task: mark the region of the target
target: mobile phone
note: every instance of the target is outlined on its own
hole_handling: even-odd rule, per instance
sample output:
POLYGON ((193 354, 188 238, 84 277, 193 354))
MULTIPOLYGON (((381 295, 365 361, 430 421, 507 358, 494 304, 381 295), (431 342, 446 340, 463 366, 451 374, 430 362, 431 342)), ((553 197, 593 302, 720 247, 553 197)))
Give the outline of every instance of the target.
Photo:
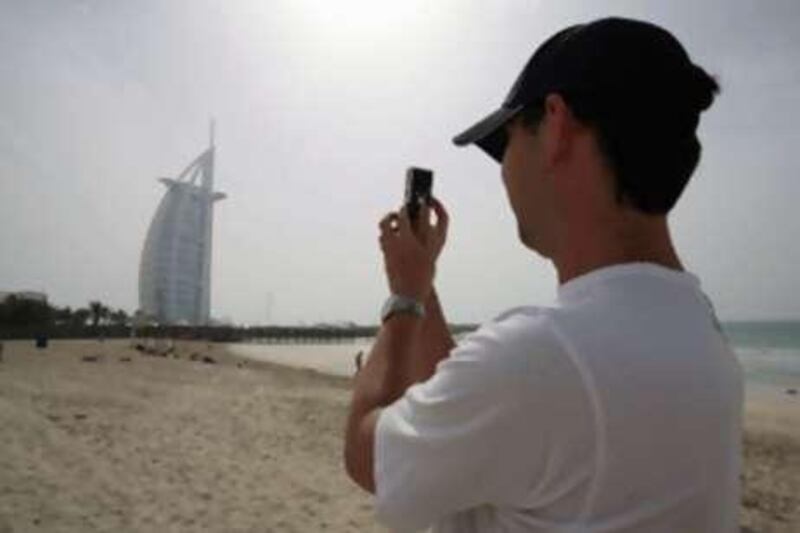
POLYGON ((411 220, 413 221, 417 219, 421 206, 430 204, 432 192, 433 176, 433 171, 426 169, 415 167, 409 167, 406 173, 405 195, 404 204, 411 220))

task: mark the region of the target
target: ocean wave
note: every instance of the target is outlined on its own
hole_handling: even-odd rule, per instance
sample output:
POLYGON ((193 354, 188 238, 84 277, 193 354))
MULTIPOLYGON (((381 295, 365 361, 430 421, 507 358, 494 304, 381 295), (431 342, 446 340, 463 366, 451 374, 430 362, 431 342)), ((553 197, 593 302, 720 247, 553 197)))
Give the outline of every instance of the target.
POLYGON ((794 349, 774 348, 739 347, 734 346, 733 349, 744 371, 746 379, 789 386, 795 386, 800 385, 800 350, 794 349))

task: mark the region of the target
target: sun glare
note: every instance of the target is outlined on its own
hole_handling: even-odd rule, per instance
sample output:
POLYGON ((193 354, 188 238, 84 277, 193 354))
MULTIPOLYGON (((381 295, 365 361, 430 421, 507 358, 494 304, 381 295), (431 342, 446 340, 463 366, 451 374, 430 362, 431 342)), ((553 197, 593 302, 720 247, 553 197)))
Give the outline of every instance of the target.
POLYGON ((369 51, 370 46, 383 49, 402 43, 403 38, 413 38, 430 22, 434 12, 430 3, 423 0, 298 0, 295 5, 303 11, 301 15, 306 24, 305 30, 310 32, 310 36, 335 49, 341 48, 353 51, 369 51))

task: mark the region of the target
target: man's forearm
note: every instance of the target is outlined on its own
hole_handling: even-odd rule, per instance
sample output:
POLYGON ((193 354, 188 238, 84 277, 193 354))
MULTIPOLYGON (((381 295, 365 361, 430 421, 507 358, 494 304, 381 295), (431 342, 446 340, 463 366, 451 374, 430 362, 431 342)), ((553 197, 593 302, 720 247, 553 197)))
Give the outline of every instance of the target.
POLYGON ((449 331, 436 292, 432 291, 425 303, 426 314, 424 319, 408 314, 402 314, 391 317, 380 329, 366 363, 356 375, 345 437, 345 461, 349 475, 366 490, 374 493, 373 454, 373 442, 375 427, 380 409, 391 404, 403 395, 412 384, 428 380, 433 374, 438 363, 448 356, 455 344, 449 331))
POLYGON ((410 362, 411 364, 410 372, 413 382, 424 382, 433 375, 437 364, 448 356, 450 352, 456 345, 448 328, 435 288, 430 294, 425 304, 426 314, 418 340, 414 356, 410 362))
POLYGON ((367 361, 355 378, 352 400, 346 427, 345 444, 345 465, 350 476, 366 490, 374 493, 373 458, 373 442, 375 426, 379 409, 389 405, 399 398, 414 381, 409 371, 410 367, 408 363, 414 355, 415 346, 418 345, 423 323, 419 317, 408 315, 396 315, 389 319, 380 329, 367 361))
POLYGON ((455 344, 447 326, 436 292, 433 289, 425 303, 426 314, 423 320, 411 315, 396 315, 380 328, 366 363, 357 375, 354 390, 354 402, 363 403, 371 408, 382 407, 390 404, 405 393, 406 389, 415 383, 425 381, 432 376, 438 363, 449 355, 455 344))
POLYGON ((354 391, 354 402, 369 404, 370 408, 381 407, 391 404, 404 393, 409 386, 414 383, 411 361, 415 356, 415 351, 419 347, 424 325, 423 319, 409 314, 395 315, 381 326, 366 362, 355 378, 354 391))

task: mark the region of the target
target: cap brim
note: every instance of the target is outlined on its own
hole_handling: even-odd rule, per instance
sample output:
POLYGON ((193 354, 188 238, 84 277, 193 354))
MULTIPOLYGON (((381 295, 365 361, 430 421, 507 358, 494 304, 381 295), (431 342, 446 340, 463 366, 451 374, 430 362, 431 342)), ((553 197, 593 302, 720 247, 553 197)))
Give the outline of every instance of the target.
POLYGON ((496 161, 501 164, 507 141, 507 135, 504 125, 521 110, 521 106, 510 108, 502 107, 487 116, 460 134, 453 138, 453 142, 458 146, 465 146, 474 143, 496 161))

